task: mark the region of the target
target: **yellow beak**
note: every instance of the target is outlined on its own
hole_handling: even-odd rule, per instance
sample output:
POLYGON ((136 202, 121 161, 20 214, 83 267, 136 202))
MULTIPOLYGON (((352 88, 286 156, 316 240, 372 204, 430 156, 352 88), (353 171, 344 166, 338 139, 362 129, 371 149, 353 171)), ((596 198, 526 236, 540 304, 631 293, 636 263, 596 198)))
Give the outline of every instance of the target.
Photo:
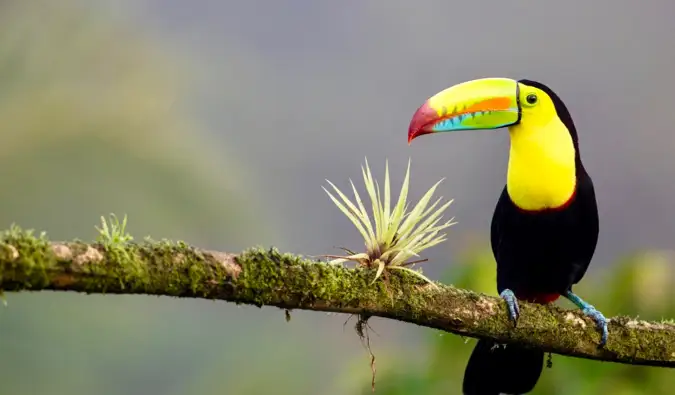
POLYGON ((431 97, 416 111, 411 120, 408 133, 408 144, 417 137, 431 133, 464 130, 496 129, 520 123, 521 111, 519 100, 519 85, 516 80, 505 78, 483 78, 458 84, 444 90, 431 97))

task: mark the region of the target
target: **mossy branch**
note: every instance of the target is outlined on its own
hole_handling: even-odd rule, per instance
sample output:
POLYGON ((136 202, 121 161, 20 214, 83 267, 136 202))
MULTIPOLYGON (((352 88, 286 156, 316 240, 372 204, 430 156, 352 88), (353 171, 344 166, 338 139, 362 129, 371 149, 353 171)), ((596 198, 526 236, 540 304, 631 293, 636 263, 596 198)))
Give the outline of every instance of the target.
POLYGON ((638 365, 675 367, 675 324, 639 321, 625 317, 614 317, 609 323, 609 340, 604 349, 598 348, 599 335, 592 321, 578 311, 549 307, 521 302, 521 318, 516 329, 509 323, 504 305, 500 299, 440 284, 437 288, 406 272, 391 273, 386 282, 381 279, 372 284, 375 269, 361 267, 351 268, 314 261, 273 250, 253 249, 237 254, 200 250, 182 243, 148 241, 138 244, 113 238, 103 239, 100 243, 68 242, 49 242, 44 235, 36 237, 29 233, 14 229, 5 233, 0 241, 0 291, 31 291, 48 290, 119 294, 142 294, 214 299, 259 306, 273 306, 289 310, 298 309, 383 317, 442 330, 464 336, 492 339, 502 343, 517 343, 554 353, 584 358, 638 365))

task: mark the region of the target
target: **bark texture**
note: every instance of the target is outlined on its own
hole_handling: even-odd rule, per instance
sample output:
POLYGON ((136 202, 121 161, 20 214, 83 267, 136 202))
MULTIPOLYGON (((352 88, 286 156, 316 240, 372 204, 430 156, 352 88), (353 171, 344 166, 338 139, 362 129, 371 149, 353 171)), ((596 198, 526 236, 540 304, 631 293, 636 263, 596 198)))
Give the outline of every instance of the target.
POLYGON ((390 273, 387 284, 381 279, 372 284, 375 270, 334 266, 270 249, 253 248, 238 254, 200 250, 181 242, 149 241, 143 243, 105 242, 101 243, 69 242, 52 242, 43 237, 35 237, 29 232, 14 229, 5 233, 0 240, 0 291, 32 291, 49 290, 117 294, 142 294, 226 300, 231 302, 261 306, 273 306, 289 310, 298 309, 382 317, 438 329, 464 336, 492 339, 505 344, 516 343, 563 355, 628 364, 675 367, 675 325, 671 323, 638 321, 627 317, 615 317, 610 320, 608 344, 603 348, 598 348, 599 334, 592 321, 578 311, 521 302, 521 315, 516 328, 509 322, 505 306, 501 299, 442 284, 436 289, 405 273, 390 273))

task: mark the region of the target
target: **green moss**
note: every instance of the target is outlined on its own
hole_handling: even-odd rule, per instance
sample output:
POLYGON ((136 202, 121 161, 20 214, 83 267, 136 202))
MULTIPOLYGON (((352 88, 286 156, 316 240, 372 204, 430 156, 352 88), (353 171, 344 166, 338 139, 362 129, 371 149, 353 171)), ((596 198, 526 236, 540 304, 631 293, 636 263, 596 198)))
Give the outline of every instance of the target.
POLYGON ((44 233, 37 237, 33 235, 34 230, 24 230, 17 226, 13 225, 9 231, 3 232, 0 238, 0 243, 3 260, 7 260, 10 264, 0 265, 0 279, 4 280, 10 277, 12 289, 21 287, 30 288, 34 287, 38 288, 47 286, 51 280, 46 271, 55 265, 56 261, 53 255, 49 249, 49 244, 44 233))
POLYGON ((521 315, 515 330, 500 299, 439 284, 439 292, 414 275, 404 272, 392 272, 372 283, 376 270, 362 267, 351 268, 319 262, 271 249, 254 248, 245 251, 232 260, 230 256, 214 254, 195 249, 182 242, 149 241, 139 244, 123 241, 89 244, 78 241, 65 243, 69 250, 59 252, 59 259, 44 235, 34 236, 32 232, 14 227, 0 236, 0 290, 36 290, 49 289, 104 293, 144 294, 219 299, 262 306, 271 305, 286 309, 309 309, 379 316, 426 325, 462 335, 492 338, 505 343, 515 341, 525 345, 559 353, 629 362, 633 359, 671 361, 675 358, 675 345, 671 335, 675 328, 667 323, 639 323, 629 317, 614 317, 610 324, 610 338, 605 350, 598 350, 599 333, 590 320, 585 320, 585 329, 568 320, 569 310, 526 303, 521 303, 521 315))
MULTIPOLYGON (((178 296, 219 297, 217 289, 230 281, 230 291, 236 301, 250 303, 260 306, 265 304, 309 306, 318 301, 329 303, 332 308, 367 306, 393 306, 395 301, 405 300, 402 307, 408 312, 424 310, 425 301, 415 289, 425 284, 422 280, 405 272, 391 273, 386 282, 379 280, 372 284, 376 271, 368 268, 350 268, 312 261, 290 254, 282 254, 276 249, 252 248, 237 256, 237 262, 243 269, 236 279, 229 279, 224 267, 183 242, 160 241, 156 242, 147 241, 141 244, 127 242, 131 237, 112 237, 98 243, 90 244, 78 241, 67 243, 72 253, 73 262, 83 258, 82 264, 73 265, 68 262, 58 262, 45 236, 36 237, 30 232, 15 227, 4 233, 0 246, 0 258, 7 263, 14 247, 20 256, 15 262, 1 266, 0 277, 10 273, 13 281, 22 280, 22 285, 16 284, 14 288, 35 289, 59 288, 53 282, 54 272, 67 272, 74 275, 83 274, 71 288, 82 291, 108 293, 145 293, 178 296), (401 300, 403 294, 409 297, 401 300)), ((108 231, 117 234, 116 226, 108 231)))
POLYGON ((155 243, 146 243, 142 245, 136 245, 133 249, 135 259, 119 266, 124 269, 130 278, 138 277, 131 286, 145 289, 154 294, 167 294, 173 296, 183 296, 214 297, 213 287, 226 277, 225 271, 217 265, 208 263, 203 254, 180 242, 174 243, 167 241, 155 243))
POLYGON ((12 261, 14 258, 14 256, 17 252, 15 248, 14 247, 4 243, 5 242, 0 242, 0 260, 5 261, 12 261))
POLYGON ((145 293, 163 295, 213 297, 214 284, 225 278, 225 271, 216 265, 208 264, 204 256, 182 242, 174 243, 166 241, 138 244, 127 242, 128 238, 110 239, 102 243, 89 244, 78 241, 65 243, 71 253, 71 258, 59 262, 51 249, 50 245, 44 234, 36 238, 30 230, 25 231, 17 227, 12 227, 9 231, 3 232, 0 241, 0 280, 7 290, 58 289, 62 286, 77 291, 108 293, 145 293), (70 281, 63 275, 78 279, 70 281), (66 281, 67 285, 61 285, 61 281, 66 281))
POLYGON ((310 306, 318 300, 328 304, 333 308, 358 307, 370 306, 372 307, 393 306, 396 300, 407 312, 423 310, 425 302, 415 288, 425 284, 421 279, 404 272, 390 274, 386 282, 381 280, 371 283, 377 270, 360 267, 351 268, 308 260, 291 254, 281 254, 275 249, 252 248, 237 256, 237 262, 243 269, 241 274, 234 282, 240 300, 250 301, 259 306, 267 304, 282 305, 298 304, 302 306, 310 306), (409 296, 405 299, 398 298, 403 295, 409 296))

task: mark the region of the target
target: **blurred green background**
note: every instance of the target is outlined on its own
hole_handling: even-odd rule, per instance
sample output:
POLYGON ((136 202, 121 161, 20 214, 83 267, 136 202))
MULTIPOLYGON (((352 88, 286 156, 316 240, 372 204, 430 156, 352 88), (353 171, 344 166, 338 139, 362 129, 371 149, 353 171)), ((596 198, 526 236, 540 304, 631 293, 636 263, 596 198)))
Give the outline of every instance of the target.
MULTIPOLYGON (((675 274, 672 246, 675 218, 670 207, 675 190, 671 99, 675 54, 666 50, 675 31, 670 19, 675 3, 655 2, 646 8, 626 0, 534 5, 525 1, 452 4, 438 0, 407 2, 369 0, 328 3, 298 0, 202 1, 1 0, 0 4, 0 228, 15 224, 47 231, 52 239, 93 239, 100 215, 128 213, 132 235, 185 240, 201 247, 235 252, 258 244, 309 255, 338 252, 337 246, 360 248, 359 235, 320 189, 326 177, 343 188, 348 177, 356 178, 365 155, 379 178, 383 175, 377 164, 389 159, 394 183, 400 182, 408 157, 412 158, 412 198, 444 176, 439 192, 456 200, 449 210, 459 220, 444 245, 431 249, 425 275, 494 295, 494 264, 487 244, 490 215, 504 181, 507 134, 478 133, 407 146, 404 140, 409 116, 427 96, 456 82, 488 75, 538 79, 551 85, 568 102, 580 132, 583 155, 596 183, 602 226, 596 260, 576 291, 608 315, 627 314, 655 320, 675 317, 675 274)), ((0 394, 295 394, 365 394, 370 392, 369 356, 344 316, 295 311, 287 324, 282 310, 236 306, 225 303, 136 296, 91 296, 47 292, 8 295, 9 307, 0 310, 0 394)), ((371 344, 377 357, 377 394, 459 394, 461 375, 474 342, 433 330, 372 318, 371 344)), ((672 394, 675 378, 673 371, 596 362, 553 356, 553 369, 546 369, 535 394, 672 394)))

